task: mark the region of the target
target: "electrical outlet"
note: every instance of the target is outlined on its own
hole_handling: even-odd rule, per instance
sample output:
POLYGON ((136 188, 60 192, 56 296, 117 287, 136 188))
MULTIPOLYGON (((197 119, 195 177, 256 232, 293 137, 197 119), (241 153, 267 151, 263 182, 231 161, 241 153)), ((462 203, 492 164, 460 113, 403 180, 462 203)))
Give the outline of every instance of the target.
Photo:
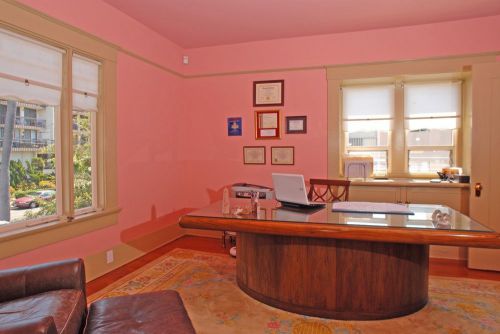
POLYGON ((113 262, 114 260, 114 254, 113 250, 108 250, 106 253, 106 258, 107 264, 109 264, 113 262))

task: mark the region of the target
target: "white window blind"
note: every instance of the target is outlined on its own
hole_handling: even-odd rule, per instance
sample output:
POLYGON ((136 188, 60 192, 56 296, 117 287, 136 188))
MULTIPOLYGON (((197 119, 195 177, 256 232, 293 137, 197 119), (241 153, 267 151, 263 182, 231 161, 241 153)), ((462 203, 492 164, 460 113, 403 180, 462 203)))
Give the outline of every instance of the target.
POLYGON ((73 78, 72 82, 73 88, 73 110, 78 111, 97 112, 98 108, 98 98, 99 76, 99 69, 100 63, 90 59, 75 54, 72 61, 72 66, 73 78))
POLYGON ((342 88, 343 104, 343 112, 344 130, 348 132, 370 131, 375 129, 381 131, 389 131, 391 127, 391 122, 394 112, 394 85, 378 85, 376 86, 347 86, 342 88))
POLYGON ((0 99, 37 104, 56 105, 60 104, 62 81, 62 63, 64 51, 46 44, 31 39, 0 28, 0 99))
POLYGON ((413 83, 404 85, 405 102, 405 113, 406 127, 408 130, 431 129, 454 129, 458 128, 460 124, 461 106, 461 82, 450 82, 422 83, 413 83))

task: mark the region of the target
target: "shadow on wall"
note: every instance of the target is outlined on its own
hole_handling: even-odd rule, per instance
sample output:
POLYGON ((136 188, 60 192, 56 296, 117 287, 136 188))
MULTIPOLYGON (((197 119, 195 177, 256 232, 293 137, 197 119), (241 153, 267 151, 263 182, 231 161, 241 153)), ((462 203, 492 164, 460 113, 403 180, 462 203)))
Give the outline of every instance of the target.
POLYGON ((194 209, 186 208, 180 209, 159 217, 157 215, 157 210, 155 205, 152 205, 151 210, 150 220, 144 222, 122 231, 120 237, 122 242, 136 249, 147 252, 151 250, 152 245, 159 244, 159 245, 183 235, 183 230, 178 224, 179 217, 192 211, 194 209))
POLYGON ((228 188, 229 192, 231 192, 231 186, 233 185, 226 185, 216 190, 208 189, 209 188, 206 189, 209 199, 209 203, 211 204, 216 202, 222 200, 223 192, 225 188, 228 188))

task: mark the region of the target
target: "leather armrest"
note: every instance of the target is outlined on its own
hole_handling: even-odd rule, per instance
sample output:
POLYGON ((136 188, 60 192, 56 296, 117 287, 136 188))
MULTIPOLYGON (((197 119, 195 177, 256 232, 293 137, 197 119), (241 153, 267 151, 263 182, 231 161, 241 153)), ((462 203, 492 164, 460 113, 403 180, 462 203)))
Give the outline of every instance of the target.
POLYGON ((62 289, 74 289, 83 291, 86 298, 85 272, 83 260, 79 259, 69 259, 60 261, 52 262, 36 265, 5 270, 0 271, 0 302, 2 302, 24 297, 44 292, 62 289))
POLYGON ((46 316, 48 317, 29 319, 21 322, 11 323, 6 323, 0 324, 0 334, 24 334, 28 333, 33 334, 57 334, 57 330, 53 318, 50 316, 46 316))

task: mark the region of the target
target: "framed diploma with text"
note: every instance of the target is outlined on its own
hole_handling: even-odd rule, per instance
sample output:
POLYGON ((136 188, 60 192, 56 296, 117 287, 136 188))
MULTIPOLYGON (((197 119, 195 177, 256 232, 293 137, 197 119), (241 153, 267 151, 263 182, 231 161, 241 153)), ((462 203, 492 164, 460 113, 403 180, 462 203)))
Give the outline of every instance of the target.
POLYGON ((281 122, 279 110, 263 110, 261 111, 255 111, 255 133, 256 139, 280 139, 280 126, 281 122))
POLYGON ((290 146, 281 146, 279 147, 271 147, 271 164, 274 165, 294 165, 294 147, 290 146))
POLYGON ((284 80, 271 80, 269 81, 253 81, 253 104, 255 107, 264 106, 284 106, 284 80))
POLYGON ((243 160, 244 164, 265 164, 266 160, 265 147, 263 146, 244 146, 243 149, 243 160))

